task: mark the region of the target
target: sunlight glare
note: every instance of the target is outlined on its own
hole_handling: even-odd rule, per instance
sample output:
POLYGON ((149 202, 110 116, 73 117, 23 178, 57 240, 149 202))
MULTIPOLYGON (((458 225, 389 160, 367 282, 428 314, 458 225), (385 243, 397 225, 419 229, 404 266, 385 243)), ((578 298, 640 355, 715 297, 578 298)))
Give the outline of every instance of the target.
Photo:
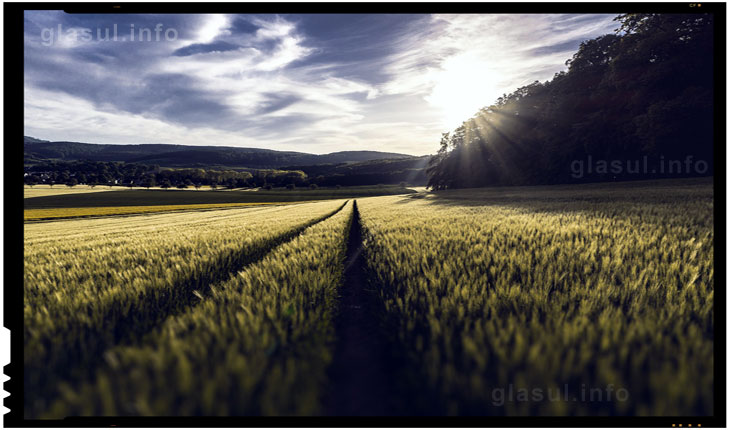
POLYGON ((448 130, 452 130, 471 117, 481 108, 494 103, 501 94, 498 85, 501 80, 489 66, 487 61, 467 53, 448 58, 443 62, 441 70, 437 72, 434 78, 435 85, 431 93, 426 99, 429 103, 442 111, 442 123, 448 130))

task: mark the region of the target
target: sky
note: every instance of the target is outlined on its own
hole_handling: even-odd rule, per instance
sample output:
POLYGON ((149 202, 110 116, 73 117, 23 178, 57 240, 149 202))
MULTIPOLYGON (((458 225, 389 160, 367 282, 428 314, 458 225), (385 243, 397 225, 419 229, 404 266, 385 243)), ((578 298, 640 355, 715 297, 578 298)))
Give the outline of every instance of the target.
POLYGON ((24 134, 47 140, 118 144, 149 143, 251 147, 317 153, 351 150, 374 150, 418 155, 433 154, 438 150, 441 133, 451 131, 482 108, 495 102, 498 97, 536 80, 545 81, 566 68, 565 63, 585 40, 615 31, 614 15, 531 14, 407 15, 362 14, 246 15, 201 14, 197 15, 115 15, 67 14, 61 11, 25 11, 24 22, 24 134))

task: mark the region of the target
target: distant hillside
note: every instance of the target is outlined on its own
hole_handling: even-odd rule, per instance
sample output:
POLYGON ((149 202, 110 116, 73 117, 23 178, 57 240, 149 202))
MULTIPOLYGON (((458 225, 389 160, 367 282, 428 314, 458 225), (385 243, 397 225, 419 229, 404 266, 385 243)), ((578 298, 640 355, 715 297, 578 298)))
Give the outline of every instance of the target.
POLYGON ((288 151, 282 151, 254 148, 173 145, 163 144, 117 145, 70 142, 50 142, 28 137, 24 137, 24 150, 26 163, 32 163, 41 160, 65 160, 117 161, 132 163, 154 164, 164 167, 230 167, 262 169, 278 168, 289 165, 312 165, 349 163, 398 158, 416 158, 410 155, 372 151, 346 151, 320 155, 288 151))
POLYGON ((48 141, 39 139, 28 136, 24 136, 24 140, 25 142, 40 143, 45 143, 50 141, 48 141))
POLYGON ((281 168, 285 170, 300 170, 313 178, 322 177, 319 183, 326 186, 337 185, 349 186, 354 185, 395 184, 405 182, 410 185, 426 185, 427 179, 425 168, 431 156, 401 158, 370 160, 354 163, 325 164, 304 166, 286 166, 281 168))

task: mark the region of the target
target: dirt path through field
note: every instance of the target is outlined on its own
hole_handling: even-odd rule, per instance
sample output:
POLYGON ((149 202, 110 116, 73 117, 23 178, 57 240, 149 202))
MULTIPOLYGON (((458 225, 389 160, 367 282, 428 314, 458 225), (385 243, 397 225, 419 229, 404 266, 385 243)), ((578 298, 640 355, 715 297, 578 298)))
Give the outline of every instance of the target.
POLYGON ((325 411, 328 415, 351 416, 376 416, 392 414, 392 407, 389 403, 392 388, 387 370, 387 356, 384 342, 380 334, 374 301, 378 299, 374 292, 367 290, 367 286, 362 251, 363 243, 359 213, 355 201, 354 208, 354 217, 348 242, 343 286, 340 293, 339 312, 335 320, 335 327, 337 339, 330 374, 331 385, 325 404, 325 411))

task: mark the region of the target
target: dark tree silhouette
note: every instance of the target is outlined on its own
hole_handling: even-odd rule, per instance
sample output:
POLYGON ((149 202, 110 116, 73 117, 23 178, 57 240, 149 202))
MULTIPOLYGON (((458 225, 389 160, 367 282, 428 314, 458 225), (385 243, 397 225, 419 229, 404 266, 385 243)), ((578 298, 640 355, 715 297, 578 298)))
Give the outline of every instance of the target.
POLYGON ((583 42, 577 52, 566 63, 568 70, 556 74, 551 81, 527 85, 497 99, 495 103, 482 109, 452 132, 443 134, 439 151, 430 160, 427 168, 428 186, 434 190, 495 185, 546 184, 647 178, 667 176, 665 171, 599 168, 590 175, 576 175, 572 165, 590 160, 619 161, 648 159, 654 164, 664 160, 703 160, 708 168, 669 172, 686 176, 712 174, 713 136, 713 16, 705 14, 628 14, 617 16, 618 32, 583 42))

